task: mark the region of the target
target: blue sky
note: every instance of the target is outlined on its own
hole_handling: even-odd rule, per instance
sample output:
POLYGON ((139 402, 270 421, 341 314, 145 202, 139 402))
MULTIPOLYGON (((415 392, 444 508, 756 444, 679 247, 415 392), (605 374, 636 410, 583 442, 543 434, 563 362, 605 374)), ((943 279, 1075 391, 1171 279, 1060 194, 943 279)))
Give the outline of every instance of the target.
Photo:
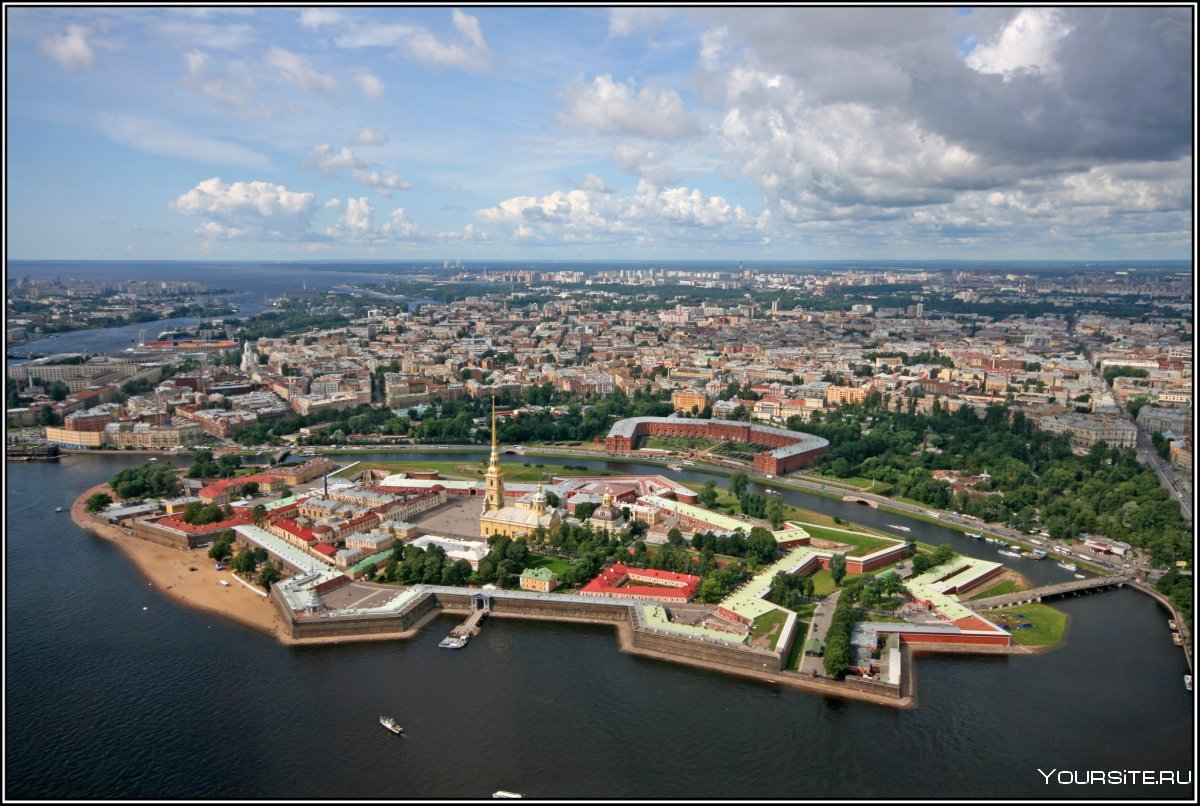
POLYGON ((116 8, 7 6, 7 257, 16 259, 669 258, 851 259, 990 258, 1141 259, 1190 257, 1192 249, 1192 20, 1189 8, 770 8, 766 9, 548 8, 116 8))

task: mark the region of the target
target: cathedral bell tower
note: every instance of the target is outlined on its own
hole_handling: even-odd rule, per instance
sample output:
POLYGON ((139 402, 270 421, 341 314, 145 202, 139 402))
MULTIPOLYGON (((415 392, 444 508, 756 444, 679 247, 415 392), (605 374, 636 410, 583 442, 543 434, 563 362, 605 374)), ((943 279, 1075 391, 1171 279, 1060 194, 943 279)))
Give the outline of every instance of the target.
POLYGON ((503 478, 498 451, 495 409, 495 402, 493 396, 492 405, 492 447, 489 464, 485 477, 485 490, 484 513, 493 512, 504 507, 504 495, 503 478))

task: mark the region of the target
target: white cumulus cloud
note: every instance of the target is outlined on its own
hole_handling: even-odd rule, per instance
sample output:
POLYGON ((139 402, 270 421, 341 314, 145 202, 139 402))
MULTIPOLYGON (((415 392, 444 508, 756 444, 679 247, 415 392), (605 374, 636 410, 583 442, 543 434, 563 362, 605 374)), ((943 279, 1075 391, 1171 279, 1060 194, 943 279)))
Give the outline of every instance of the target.
POLYGON ((71 24, 62 35, 48 37, 42 40, 40 44, 43 52, 59 64, 65 72, 79 72, 93 69, 97 63, 94 51, 88 41, 89 30, 77 24, 71 24))
MULTIPOLYGON (((301 162, 301 167, 318 171, 324 175, 332 177, 338 176, 344 171, 349 171, 353 180, 371 188, 381 196, 390 197, 393 191, 409 189, 413 186, 394 171, 382 170, 357 157, 347 146, 335 151, 330 144, 324 143, 316 146, 301 162)), ((386 135, 381 141, 377 137, 383 133, 365 129, 359 133, 360 139, 366 131, 366 138, 373 142, 386 142, 386 135)))
POLYGON ((310 238, 309 225, 314 209, 315 196, 310 192, 290 192, 285 186, 263 181, 223 183, 218 176, 203 181, 171 202, 169 207, 183 214, 203 216, 206 220, 196 232, 207 239, 254 238, 262 240, 304 240, 310 238))
POLYGON ((362 73, 355 76, 362 92, 370 97, 378 99, 383 97, 385 93, 385 85, 379 77, 371 73, 362 73))
POLYGON ((697 123, 690 117, 679 94, 673 90, 655 90, 645 86, 637 91, 633 80, 623 83, 615 81, 611 75, 598 75, 589 83, 584 83, 580 77, 569 84, 563 91, 565 104, 558 117, 559 122, 572 127, 592 129, 603 134, 635 135, 659 139, 680 139, 696 134, 699 130, 697 123))
POLYGON ((355 180, 372 188, 377 194, 390 198, 394 190, 408 190, 413 186, 401 178, 397 173, 390 171, 367 170, 357 169, 351 173, 355 180))
POLYGON ((327 176, 334 176, 340 171, 350 169, 357 169, 366 167, 366 163, 354 156, 347 146, 337 151, 333 150, 331 144, 318 144, 301 162, 301 167, 318 171, 327 176))
POLYGON ((1060 12, 1052 8, 1029 8, 1021 10, 990 42, 976 46, 965 58, 966 65, 981 73, 998 74, 1009 80, 1020 71, 1049 72, 1055 65, 1055 52, 1058 42, 1072 30, 1063 23, 1060 12))
POLYGON ((658 185, 664 185, 673 181, 672 172, 663 155, 659 151, 642 149, 628 144, 617 145, 610 156, 614 164, 623 171, 658 185))

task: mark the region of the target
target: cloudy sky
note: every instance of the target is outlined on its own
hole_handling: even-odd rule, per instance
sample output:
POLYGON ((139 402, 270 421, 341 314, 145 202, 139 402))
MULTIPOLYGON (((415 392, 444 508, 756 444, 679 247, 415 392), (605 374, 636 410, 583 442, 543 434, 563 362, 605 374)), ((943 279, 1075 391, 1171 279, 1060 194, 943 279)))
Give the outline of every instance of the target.
POLYGON ((958 258, 1152 259, 1189 257, 1192 250, 1192 8, 791 8, 758 9, 396 8, 7 8, 7 13, 7 257, 101 259, 578 258, 895 259, 958 258))

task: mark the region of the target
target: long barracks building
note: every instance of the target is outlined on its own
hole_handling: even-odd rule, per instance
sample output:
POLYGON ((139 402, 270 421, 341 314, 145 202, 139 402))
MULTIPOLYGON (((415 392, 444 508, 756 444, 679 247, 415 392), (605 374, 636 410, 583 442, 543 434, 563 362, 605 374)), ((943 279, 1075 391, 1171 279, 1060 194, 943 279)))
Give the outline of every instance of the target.
POLYGON ((782 475, 806 466, 828 449, 829 443, 823 438, 800 432, 730 420, 663 417, 639 417, 625 419, 615 423, 606 438, 606 452, 612 454, 630 454, 639 438, 650 435, 717 440, 736 441, 763 446, 769 449, 754 456, 754 469, 765 474, 782 475))

